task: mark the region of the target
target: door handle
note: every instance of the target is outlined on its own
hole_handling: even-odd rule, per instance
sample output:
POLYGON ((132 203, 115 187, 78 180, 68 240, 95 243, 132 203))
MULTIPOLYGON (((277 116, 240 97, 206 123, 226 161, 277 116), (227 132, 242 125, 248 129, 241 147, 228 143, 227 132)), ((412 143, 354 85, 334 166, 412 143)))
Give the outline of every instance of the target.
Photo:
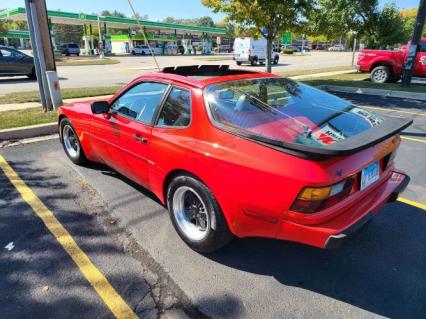
POLYGON ((146 144, 148 141, 148 139, 137 134, 134 134, 133 137, 135 140, 141 143, 142 143, 146 144))

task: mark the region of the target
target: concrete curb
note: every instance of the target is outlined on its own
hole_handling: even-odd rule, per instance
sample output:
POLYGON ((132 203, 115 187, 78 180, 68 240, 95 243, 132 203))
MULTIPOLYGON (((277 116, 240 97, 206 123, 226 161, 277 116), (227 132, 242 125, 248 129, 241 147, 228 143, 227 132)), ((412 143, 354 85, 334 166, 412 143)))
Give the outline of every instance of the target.
POLYGON ((16 128, 6 129, 0 130, 0 141, 11 140, 16 140, 35 137, 49 135, 54 134, 58 132, 58 125, 55 121, 54 123, 49 123, 45 124, 28 126, 16 128))
POLYGON ((394 90, 374 89, 370 88, 350 87, 342 86, 326 85, 323 85, 316 87, 323 90, 347 93, 352 93, 372 95, 400 98, 413 99, 426 101, 426 93, 411 92, 407 92, 394 90))

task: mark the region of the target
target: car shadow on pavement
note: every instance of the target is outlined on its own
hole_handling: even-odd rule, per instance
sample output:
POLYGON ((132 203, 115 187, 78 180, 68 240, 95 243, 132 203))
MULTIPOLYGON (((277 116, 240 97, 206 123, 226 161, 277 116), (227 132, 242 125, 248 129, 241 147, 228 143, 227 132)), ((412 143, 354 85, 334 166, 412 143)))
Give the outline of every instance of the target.
POLYGON ((252 238, 235 240, 228 246, 217 252, 206 257, 224 265, 248 272, 273 277, 283 285, 304 289, 321 294, 383 316, 394 318, 426 318, 426 251, 425 247, 426 237, 426 215, 424 211, 402 203, 397 202, 389 205, 355 238, 337 250, 323 250, 299 244, 274 240, 252 238))
MULTIPOLYGON (((111 313, 81 273, 72 260, 49 231, 0 170, 0 274, 0 306, 1 318, 110 318, 111 313), (3 248, 12 242, 11 250, 3 248)), ((84 200, 85 191, 75 192, 66 184, 62 182, 62 178, 43 169, 36 168, 32 161, 10 161, 9 163, 26 183, 37 195, 48 208, 54 212, 56 218, 62 223, 84 251, 107 277, 109 281, 130 306, 143 312, 152 307, 152 301, 147 307, 144 303, 145 297, 151 291, 141 272, 135 272, 134 267, 126 267, 125 271, 120 271, 117 266, 111 266, 111 260, 118 260, 127 264, 130 258, 125 253, 116 233, 107 231, 96 219, 95 215, 88 214, 80 205, 95 205, 92 201, 84 200), (81 203, 68 205, 72 201, 81 203)), ((130 264, 138 263, 131 260, 130 264)))

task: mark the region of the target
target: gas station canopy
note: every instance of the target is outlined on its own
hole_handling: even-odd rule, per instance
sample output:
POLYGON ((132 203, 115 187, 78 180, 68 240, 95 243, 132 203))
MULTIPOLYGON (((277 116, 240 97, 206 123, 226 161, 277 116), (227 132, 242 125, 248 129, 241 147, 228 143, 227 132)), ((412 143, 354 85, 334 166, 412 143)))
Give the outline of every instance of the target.
MULTIPOLYGON (((138 26, 137 19, 115 17, 111 16, 101 16, 90 14, 65 12, 61 11, 47 10, 48 16, 52 23, 74 25, 97 25, 99 22, 113 28, 121 28, 126 29, 138 26)), ((190 33, 196 35, 207 33, 220 36, 226 33, 226 28, 206 27, 169 23, 157 22, 145 20, 139 20, 139 23, 144 27, 158 31, 174 32, 177 34, 186 34, 190 33)), ((8 9, 0 12, 0 19, 19 20, 26 20, 26 15, 25 8, 19 7, 20 8, 8 9)))

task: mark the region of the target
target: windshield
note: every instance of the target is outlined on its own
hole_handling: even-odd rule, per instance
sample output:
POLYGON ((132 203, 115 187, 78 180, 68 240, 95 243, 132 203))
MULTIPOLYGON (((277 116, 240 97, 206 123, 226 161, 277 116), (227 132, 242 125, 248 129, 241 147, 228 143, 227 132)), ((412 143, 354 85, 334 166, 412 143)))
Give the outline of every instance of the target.
POLYGON ((258 136, 276 141, 308 145, 318 147, 335 143, 365 131, 382 123, 382 119, 371 113, 335 96, 288 79, 280 78, 263 78, 225 82, 208 86, 205 91, 206 98, 213 120, 219 127, 254 137, 258 136))

